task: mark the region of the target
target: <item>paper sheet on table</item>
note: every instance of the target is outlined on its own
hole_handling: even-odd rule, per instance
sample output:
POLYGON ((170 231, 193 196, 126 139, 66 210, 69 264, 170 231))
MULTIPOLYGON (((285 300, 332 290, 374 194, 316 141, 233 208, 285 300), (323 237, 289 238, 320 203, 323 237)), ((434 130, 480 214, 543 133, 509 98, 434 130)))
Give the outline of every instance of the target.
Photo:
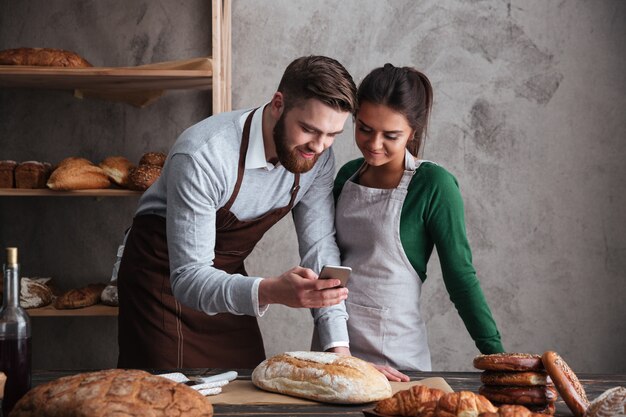
MULTIPOLYGON (((298 398, 276 393, 264 391, 254 386, 251 381, 239 380, 235 380, 224 386, 221 394, 209 397, 212 404, 238 405, 243 404, 318 404, 314 401, 298 398)), ((393 393, 407 389, 414 385, 425 385, 431 388, 437 388, 447 392, 454 392, 443 378, 437 377, 423 379, 418 381, 402 382, 391 382, 393 393)))

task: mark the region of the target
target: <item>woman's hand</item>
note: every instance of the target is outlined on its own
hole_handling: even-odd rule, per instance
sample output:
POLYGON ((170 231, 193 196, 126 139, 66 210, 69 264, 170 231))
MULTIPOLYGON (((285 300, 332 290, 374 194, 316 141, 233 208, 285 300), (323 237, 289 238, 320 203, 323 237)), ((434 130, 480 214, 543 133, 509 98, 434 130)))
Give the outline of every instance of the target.
POLYGON ((383 365, 372 364, 375 368, 386 376, 389 381, 406 382, 410 381, 410 377, 404 374, 392 367, 383 365))

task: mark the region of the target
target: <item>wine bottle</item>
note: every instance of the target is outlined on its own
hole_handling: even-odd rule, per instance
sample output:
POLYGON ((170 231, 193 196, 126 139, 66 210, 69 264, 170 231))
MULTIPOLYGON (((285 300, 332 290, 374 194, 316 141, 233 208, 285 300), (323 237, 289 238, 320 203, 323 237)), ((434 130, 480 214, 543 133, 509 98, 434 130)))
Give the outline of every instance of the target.
POLYGON ((7 261, 3 268, 4 276, 3 303, 0 312, 0 371, 5 373, 6 377, 4 396, 2 403, 3 416, 7 416, 16 403, 31 387, 31 329, 29 316, 19 304, 20 292, 20 278, 17 247, 7 248, 7 261))

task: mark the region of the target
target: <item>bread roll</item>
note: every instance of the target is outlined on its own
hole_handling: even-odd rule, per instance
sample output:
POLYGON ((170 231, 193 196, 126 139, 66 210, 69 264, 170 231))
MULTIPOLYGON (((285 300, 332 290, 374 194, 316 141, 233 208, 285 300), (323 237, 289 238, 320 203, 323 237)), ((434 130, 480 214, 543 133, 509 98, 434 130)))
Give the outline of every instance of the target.
POLYGON ((474 367, 481 370, 502 371, 536 371, 545 369, 540 355, 521 353, 497 353, 499 354, 481 355, 474 358, 473 363, 474 367))
POLYGON ((62 161, 56 169, 52 173, 47 183, 48 188, 55 190, 71 190, 94 189, 99 189, 108 188, 111 184, 107 174, 100 168, 81 158, 69 158, 62 161))
POLYGON ((365 403, 379 400, 390 397, 392 392, 391 387, 385 376, 370 364, 357 358, 325 352, 287 352, 267 359, 257 366, 252 373, 252 382, 258 387, 265 390, 330 403, 352 404, 365 403))
POLYGON ((587 398, 586 393, 576 375, 558 353, 551 351, 546 351, 542 357, 542 361, 548 373, 556 386, 557 390, 572 413, 577 417, 582 417, 589 406, 589 402, 587 398))
POLYGON ((161 173, 161 167, 154 165, 148 165, 144 164, 139 166, 136 168, 131 170, 129 177, 129 188, 133 190, 141 191, 145 191, 147 189, 157 180, 161 173))
POLYGON ((129 184, 129 178, 130 172, 134 165, 126 158, 122 156, 112 156, 103 160, 99 165, 113 182, 122 187, 127 188, 129 184))
POLYGON ((15 188, 15 177, 14 172, 17 165, 16 161, 9 160, 0 161, 0 188, 15 188))
POLYGON ((139 370, 114 369, 102 371, 84 373, 65 377, 36 386, 17 402, 10 417, 104 417, 114 416, 137 417, 142 416, 159 417, 174 416, 197 417, 210 417, 214 414, 211 402, 201 394, 188 386, 139 370))
POLYGON ((56 299, 54 306, 58 309, 71 309, 87 307, 96 304, 100 301, 101 294, 107 284, 96 283, 98 284, 89 284, 88 286, 76 289, 69 290, 56 299))
POLYGON ((585 417, 622 417, 626 416, 626 388, 619 386, 607 390, 591 402, 585 413, 585 417))
POLYGON ((153 165, 163 167, 167 156, 165 153, 157 152, 149 152, 142 155, 138 165, 153 165))
POLYGON ((390 398, 380 400, 374 409, 378 413, 387 415, 410 416, 418 416, 427 417, 432 416, 437 405, 438 400, 444 395, 444 391, 435 388, 431 388, 421 385, 415 385, 408 389, 399 391, 390 398))
POLYGON ((64 67, 71 68, 78 68, 93 67, 88 61, 73 52, 60 49, 46 48, 14 48, 0 51, 0 65, 15 65, 38 66, 64 67))

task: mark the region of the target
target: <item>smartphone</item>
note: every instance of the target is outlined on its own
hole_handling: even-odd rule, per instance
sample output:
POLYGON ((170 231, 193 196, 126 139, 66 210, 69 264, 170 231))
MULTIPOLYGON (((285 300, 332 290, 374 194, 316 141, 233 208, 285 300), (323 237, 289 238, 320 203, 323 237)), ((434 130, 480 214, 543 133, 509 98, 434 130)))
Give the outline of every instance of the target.
POLYGON ((350 267, 342 266, 337 266, 325 265, 322 269, 319 275, 319 279, 340 279, 341 283, 340 287, 345 287, 348 281, 352 270, 350 267))

